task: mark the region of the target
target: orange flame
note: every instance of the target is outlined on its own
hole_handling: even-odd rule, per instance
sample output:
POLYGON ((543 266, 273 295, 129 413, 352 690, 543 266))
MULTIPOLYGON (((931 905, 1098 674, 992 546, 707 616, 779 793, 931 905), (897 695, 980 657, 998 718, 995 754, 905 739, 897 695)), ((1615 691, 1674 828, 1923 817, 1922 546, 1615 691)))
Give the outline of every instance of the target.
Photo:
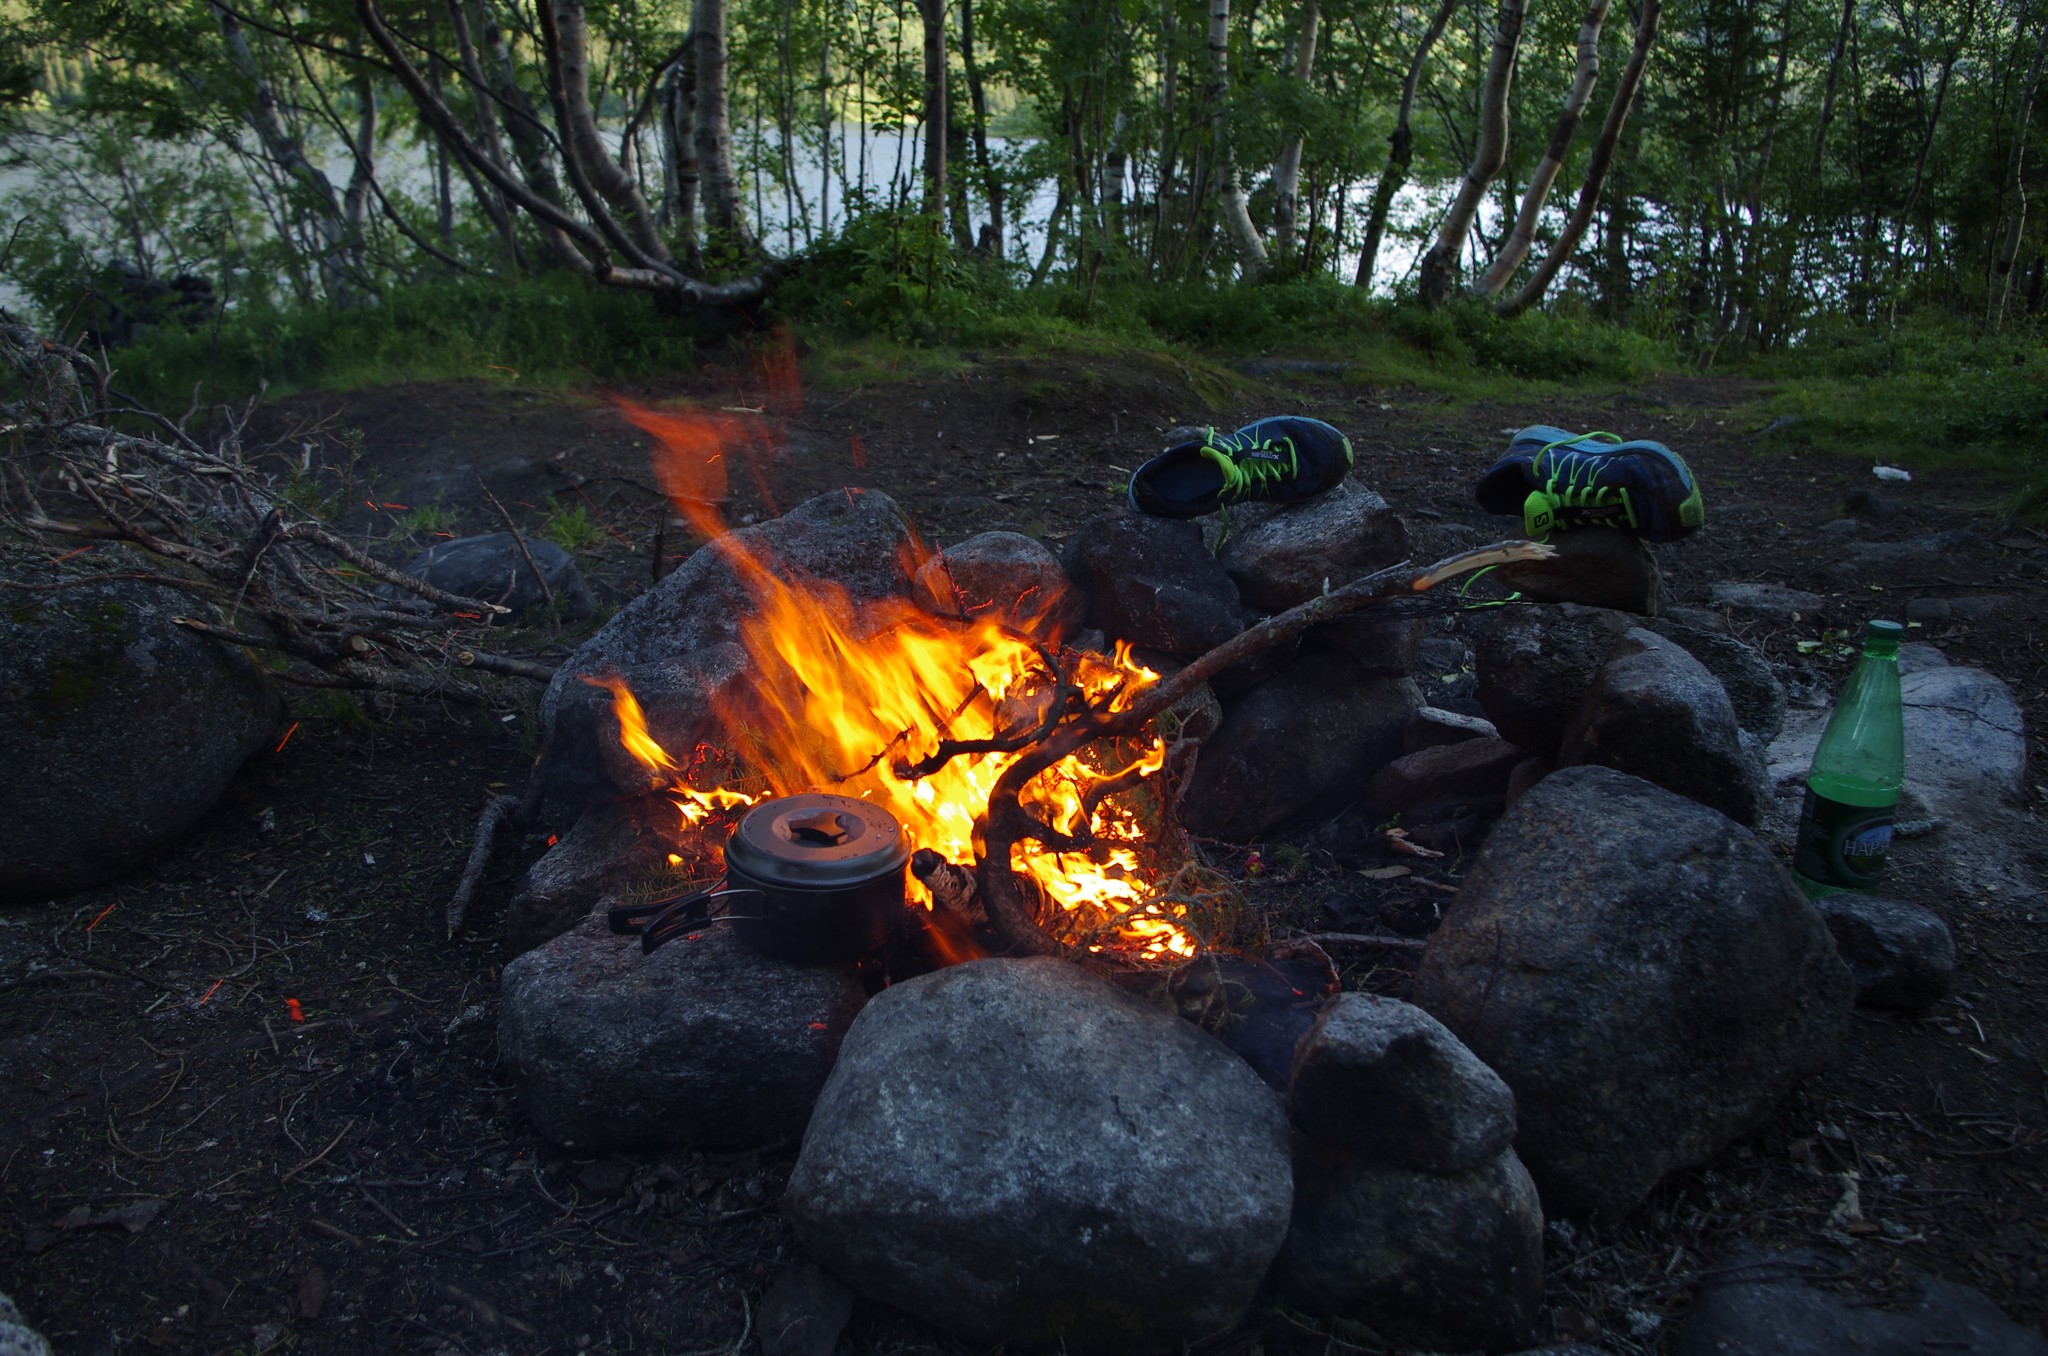
MULTIPOLYGON (((759 794, 689 786, 675 759, 649 734, 641 707, 619 678, 585 679, 611 690, 626 749, 667 780, 688 825, 772 795, 824 790, 866 798, 888 809, 915 843, 959 864, 977 860, 977 830, 995 783, 1019 755, 1002 751, 960 754, 925 776, 911 775, 945 741, 987 741, 1024 734, 1047 721, 1051 702, 1065 700, 1033 642, 990 621, 958 622, 932 617, 905 601, 857 604, 830 582, 791 586, 729 535, 717 544, 740 573, 754 601, 738 637, 758 678, 742 709, 719 709, 725 754, 759 774, 769 789, 759 794)), ((1054 907, 1053 926, 1073 938, 1108 939, 1115 950, 1158 961, 1194 955, 1198 944, 1180 924, 1181 907, 1153 899, 1142 863, 1147 833, 1125 795, 1104 797, 1089 814, 1089 791, 1112 777, 1154 774, 1164 766, 1164 742, 1155 737, 1129 767, 1100 769, 1076 754, 1036 777, 1023 793, 1026 808, 1062 833, 1074 834, 1088 818, 1097 846, 1086 852, 1055 853, 1031 842, 1016 846, 1011 867, 1038 887, 1054 907)), ((629 419, 661 441, 656 472, 681 513, 713 536, 724 457, 737 442, 764 447, 766 424, 705 412, 657 414, 619 403, 629 419)), ((1065 676, 1092 705, 1122 711, 1157 677, 1120 647, 1115 657, 1067 654, 1065 676)))

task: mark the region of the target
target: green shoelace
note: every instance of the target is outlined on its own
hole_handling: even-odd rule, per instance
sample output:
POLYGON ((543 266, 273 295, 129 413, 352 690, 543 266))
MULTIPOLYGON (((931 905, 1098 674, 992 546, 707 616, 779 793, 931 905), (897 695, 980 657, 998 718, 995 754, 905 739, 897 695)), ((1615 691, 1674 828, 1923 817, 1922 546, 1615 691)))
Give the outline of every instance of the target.
MULTIPOLYGON (((1533 539, 1541 540, 1552 525, 1550 518, 1556 509, 1604 507, 1619 501, 1631 529, 1640 526, 1629 491, 1624 487, 1602 485, 1599 480, 1599 467, 1592 460, 1579 460, 1562 476, 1553 468, 1538 494, 1549 502, 1525 508, 1526 527, 1533 539)), ((1601 430, 1552 441, 1531 458, 1531 473, 1542 476, 1546 460, 1555 449, 1591 440, 1617 444, 1624 441, 1619 435, 1601 430)))

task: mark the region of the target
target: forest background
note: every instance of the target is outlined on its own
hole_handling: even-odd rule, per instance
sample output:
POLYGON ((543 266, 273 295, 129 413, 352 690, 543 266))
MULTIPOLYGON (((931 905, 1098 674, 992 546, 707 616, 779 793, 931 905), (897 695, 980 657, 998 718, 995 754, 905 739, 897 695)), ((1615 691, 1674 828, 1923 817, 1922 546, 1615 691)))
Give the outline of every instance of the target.
POLYGON ((1469 393, 1628 381, 1686 365, 1758 376, 1757 432, 1909 466, 1956 460, 2004 473, 2025 516, 2045 504, 2037 433, 2048 410, 2039 319, 2048 285, 2048 153, 2039 94, 2048 29, 2043 0, 961 0, 671 0, 667 3, 450 0, 7 0, 0 4, 0 300, 66 340, 113 349, 127 389, 162 406, 292 388, 451 377, 567 384, 652 376, 740 332, 780 324, 834 353, 837 379, 979 349, 1149 347, 1220 361, 1264 354, 1344 363, 1361 381, 1469 393))

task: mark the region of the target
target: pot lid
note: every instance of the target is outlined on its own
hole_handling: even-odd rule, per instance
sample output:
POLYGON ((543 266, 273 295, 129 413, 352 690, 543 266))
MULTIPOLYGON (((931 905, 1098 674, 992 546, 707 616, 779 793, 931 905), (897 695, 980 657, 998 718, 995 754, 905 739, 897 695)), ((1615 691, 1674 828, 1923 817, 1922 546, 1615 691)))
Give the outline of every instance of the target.
POLYGON ((885 809, 864 800, 831 794, 813 793, 771 799, 751 808, 737 821, 726 846, 727 865, 762 884, 818 889, 864 884, 900 869, 909 857, 909 845, 897 821, 885 809))

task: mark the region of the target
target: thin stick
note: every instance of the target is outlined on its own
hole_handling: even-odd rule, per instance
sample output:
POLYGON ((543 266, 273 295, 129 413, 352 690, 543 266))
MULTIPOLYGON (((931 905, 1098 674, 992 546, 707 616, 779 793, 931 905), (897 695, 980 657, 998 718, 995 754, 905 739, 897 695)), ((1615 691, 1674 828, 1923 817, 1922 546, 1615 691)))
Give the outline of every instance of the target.
POLYGON ((520 799, 506 794, 492 798, 485 808, 479 822, 471 853, 457 887, 446 909, 446 935, 451 941, 463 927, 468 908, 484 871, 488 865, 499 830, 521 807, 520 799))
POLYGON ((1331 932, 1307 934, 1304 939, 1319 945, 1348 945, 1369 946, 1411 951, 1421 951, 1426 949, 1427 941, 1379 933, 1353 933, 1331 932))
POLYGON ((279 1181, 280 1187, 301 1173, 321 1163, 353 1128, 355 1120, 350 1116, 340 1132, 318 1154, 285 1173, 279 1181))
POLYGON ((495 495, 488 489, 479 473, 476 477, 480 492, 497 513, 513 540, 541 591, 544 602, 552 615, 555 603, 552 590, 529 548, 524 537, 519 531, 509 513, 495 495))

